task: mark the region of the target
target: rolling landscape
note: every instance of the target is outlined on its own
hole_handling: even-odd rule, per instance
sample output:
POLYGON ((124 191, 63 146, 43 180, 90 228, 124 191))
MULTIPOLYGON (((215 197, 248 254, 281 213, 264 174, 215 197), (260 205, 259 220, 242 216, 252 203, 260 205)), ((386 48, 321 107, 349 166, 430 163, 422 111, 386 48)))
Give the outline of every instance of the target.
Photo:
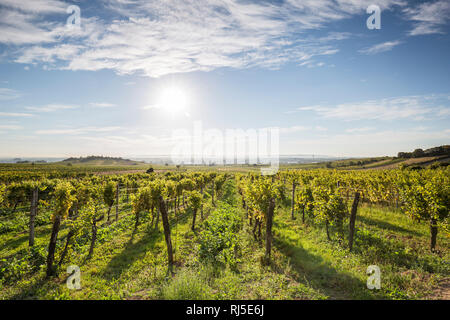
MULTIPOLYGON (((191 1, 55 0, 0 0, 0 300, 18 310, 38 311, 25 307, 29 300, 82 300, 116 300, 104 309, 131 304, 153 311, 159 308, 170 318, 246 318, 283 317, 289 306, 298 312, 307 306, 318 312, 346 301, 373 301, 365 309, 383 310, 379 300, 421 300, 434 306, 450 301, 450 59, 450 2, 446 0, 405 1, 325 0, 310 1, 202 0, 191 1)), ((57 315, 52 306, 45 309, 49 316, 57 315)))
POLYGON ((312 164, 284 165, 275 177, 263 178, 254 166, 154 166, 120 158, 100 157, 73 158, 51 164, 0 164, 2 203, 0 227, 1 251, 2 298, 7 299, 427 299, 449 299, 448 270, 449 246, 448 223, 448 147, 444 154, 413 158, 379 158, 342 160, 312 164), (426 218, 429 209, 420 206, 411 198, 412 187, 399 181, 399 176, 414 183, 431 183, 437 193, 429 201, 442 201, 443 209, 436 221, 439 231, 433 241, 426 218), (382 289, 373 292, 365 287, 365 266, 369 263, 375 263, 385 270, 382 289), (83 272, 83 290, 71 290, 66 287, 66 267, 77 264, 83 272), (267 215, 262 210, 270 199, 274 199, 272 231, 267 229, 267 215), (350 236, 347 225, 356 207, 355 235, 350 236), (53 252, 49 255, 56 222, 58 226, 53 252), (273 246, 267 252, 268 232, 273 236, 273 246))

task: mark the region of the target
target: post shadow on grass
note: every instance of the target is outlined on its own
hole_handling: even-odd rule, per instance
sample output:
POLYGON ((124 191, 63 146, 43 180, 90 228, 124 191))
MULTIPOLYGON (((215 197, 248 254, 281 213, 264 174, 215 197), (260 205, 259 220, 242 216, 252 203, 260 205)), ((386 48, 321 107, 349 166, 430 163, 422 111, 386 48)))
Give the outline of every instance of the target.
MULTIPOLYGON (((282 253, 291 258, 290 261, 292 268, 299 273, 295 280, 302 283, 306 281, 311 287, 324 293, 332 299, 383 299, 388 298, 381 291, 374 291, 367 289, 366 283, 348 273, 339 271, 332 267, 329 263, 325 262, 321 256, 313 254, 297 244, 292 244, 278 236, 274 240, 275 247, 282 253)), ((283 270, 275 270, 276 272, 283 273, 283 270)))
POLYGON ((102 272, 103 278, 110 280, 117 278, 132 265, 135 261, 140 259, 144 257, 147 251, 151 251, 154 247, 156 243, 162 235, 162 233, 150 232, 152 233, 146 232, 142 238, 138 241, 134 243, 132 241, 128 241, 122 251, 114 256, 108 263, 102 272))
POLYGON ((401 233, 408 234, 408 235, 421 237, 423 234, 413 230, 406 229, 402 227, 394 225, 388 222, 378 220, 360 215, 358 218, 359 221, 367 225, 372 226, 379 227, 379 228, 401 233))
MULTIPOLYGON (((2 247, 12 249, 16 249, 25 243, 28 243, 29 238, 28 234, 23 234, 25 235, 16 238, 10 239, 2 243, 2 247)), ((35 234, 35 238, 39 238, 43 235, 47 235, 51 230, 51 226, 48 227, 50 228, 36 230, 35 234)), ((1 258, 3 258, 7 259, 16 255, 16 253, 13 253, 7 256, 1 256, 1 258)), ((25 247, 28 248, 28 245, 25 247)))
POLYGON ((383 237, 378 237, 366 232, 360 232, 357 240, 358 244, 355 248, 354 253, 362 256, 367 262, 372 264, 379 263, 389 263, 401 267, 410 268, 418 265, 426 271, 433 273, 437 271, 430 263, 429 259, 419 256, 416 252, 412 251, 408 253, 404 252, 405 246, 398 242, 391 241, 383 237), (370 252, 370 256, 368 256, 368 252, 370 252))
POLYGON ((23 288, 21 288, 21 290, 10 297, 9 300, 23 300, 27 299, 32 298, 36 295, 39 290, 41 290, 43 285, 47 283, 48 283, 49 280, 44 277, 41 278, 35 282, 30 283, 23 288))

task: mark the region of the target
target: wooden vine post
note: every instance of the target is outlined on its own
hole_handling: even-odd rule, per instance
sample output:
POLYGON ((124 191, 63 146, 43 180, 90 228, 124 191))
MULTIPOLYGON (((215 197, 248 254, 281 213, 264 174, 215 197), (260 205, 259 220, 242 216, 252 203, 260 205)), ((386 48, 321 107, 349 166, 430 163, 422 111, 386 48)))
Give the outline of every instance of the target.
POLYGON ((49 243, 47 261, 47 268, 46 277, 50 277, 56 274, 56 269, 54 266, 54 255, 56 247, 57 238, 62 218, 60 215, 58 215, 54 217, 50 241, 49 243))
MULTIPOLYGON (((203 209, 203 202, 204 201, 202 201, 200 209, 201 218, 202 222, 204 220, 203 209)), ((201 191, 200 191, 202 199, 203 200, 203 185, 201 185, 201 191)))
POLYGON ((294 212, 295 202, 295 193, 296 185, 295 181, 293 181, 292 186, 293 189, 292 190, 291 208, 291 216, 292 220, 295 220, 294 212))
POLYGON ((215 192, 215 182, 213 179, 212 184, 212 194, 211 192, 212 200, 212 205, 215 206, 214 194, 215 192))
POLYGON ((356 191, 355 196, 352 206, 350 218, 349 229, 349 250, 352 251, 354 235, 355 225, 357 211, 357 207, 359 202, 360 197, 360 193, 356 191))
MULTIPOLYGON (((71 227, 66 237, 66 242, 62 254, 61 252, 60 260, 58 264, 58 266, 59 268, 62 264, 67 254, 70 242, 75 233, 75 230, 72 228, 71 227)), ((70 220, 73 216, 73 208, 72 208, 70 209, 69 210, 68 217, 70 220)))
POLYGON ((170 227, 167 210, 166 207, 162 194, 159 199, 160 209, 162 219, 165 238, 168 254, 168 261, 169 269, 170 273, 173 273, 173 265, 174 261, 173 256, 173 251, 171 237, 170 231, 170 227))
POLYGON ((116 187, 116 222, 118 221, 119 213, 119 182, 116 187))
POLYGON ((75 199, 71 194, 73 189, 72 185, 68 182, 62 182, 58 184, 57 183, 54 193, 56 200, 55 211, 52 217, 52 222, 53 222, 51 235, 49 244, 48 248, 47 265, 47 269, 46 274, 47 278, 56 275, 57 268, 54 264, 55 256, 54 258, 56 247, 58 234, 61 226, 61 221, 67 217, 69 210, 72 206, 75 199))
POLYGON ((103 213, 100 217, 96 217, 97 213, 97 208, 95 208, 95 212, 91 222, 91 228, 92 234, 90 247, 88 255, 88 258, 91 258, 94 252, 95 245, 97 237, 98 228, 97 223, 103 220, 104 219, 104 215, 103 213))
POLYGON ((269 264, 271 259, 271 251, 273 235, 272 234, 272 230, 273 218, 275 206, 275 200, 272 198, 270 201, 266 219, 266 245, 265 260, 267 264, 269 264))
POLYGON ((435 252, 436 245, 437 239, 438 230, 437 221, 435 218, 431 218, 430 223, 431 240, 430 245, 430 250, 433 252, 435 252))
POLYGON ((31 248, 34 244, 35 232, 35 219, 37 214, 38 198, 38 188, 34 188, 32 192, 32 196, 31 207, 29 225, 29 245, 31 248))

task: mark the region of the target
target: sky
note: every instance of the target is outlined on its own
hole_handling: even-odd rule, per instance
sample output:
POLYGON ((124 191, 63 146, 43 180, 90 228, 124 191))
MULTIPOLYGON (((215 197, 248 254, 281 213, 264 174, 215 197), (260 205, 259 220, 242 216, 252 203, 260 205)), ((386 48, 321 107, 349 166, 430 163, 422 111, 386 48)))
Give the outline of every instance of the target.
POLYGON ((173 134, 178 130, 193 132, 195 123, 201 123, 204 130, 280 128, 279 152, 283 155, 313 154, 343 157, 394 156, 397 152, 450 144, 450 1, 358 0, 125 0, 71 1, 49 0, 0 0, 0 157, 62 157, 96 155, 132 157, 170 154, 178 138, 173 134), (380 7, 380 29, 368 28, 367 21, 373 14, 366 11, 371 4, 380 7))

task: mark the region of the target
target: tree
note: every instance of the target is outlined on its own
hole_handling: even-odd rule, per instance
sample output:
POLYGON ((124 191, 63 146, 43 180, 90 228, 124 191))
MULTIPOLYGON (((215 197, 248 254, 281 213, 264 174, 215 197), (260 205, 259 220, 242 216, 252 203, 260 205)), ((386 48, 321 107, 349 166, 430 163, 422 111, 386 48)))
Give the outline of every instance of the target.
POLYGON ((258 236, 261 238, 260 232, 262 223, 265 219, 266 225, 266 242, 265 263, 270 263, 272 243, 272 225, 275 207, 275 199, 280 198, 280 182, 276 181, 272 182, 272 178, 262 177, 255 177, 251 176, 246 181, 247 186, 243 189, 247 199, 247 202, 251 216, 255 218, 255 223, 253 231, 253 234, 256 240, 256 228, 258 228, 258 236))
POLYGON ((304 187, 303 187, 299 193, 297 193, 295 200, 295 210, 297 211, 301 211, 302 213, 302 223, 305 223, 305 211, 307 212, 311 212, 314 206, 313 201, 314 203, 314 200, 311 187, 308 185, 304 187))
POLYGON ((163 225, 168 255, 168 260, 169 272, 173 274, 173 261, 174 263, 173 255, 173 251, 171 239, 170 226, 168 216, 168 211, 167 213, 165 202, 162 194, 160 194, 159 199, 159 204, 162 217, 163 225))
POLYGON ((399 152, 397 156, 399 158, 409 158, 411 157, 411 153, 405 152, 399 152))
POLYGON ((342 239, 342 222, 344 218, 348 211, 343 199, 342 198, 339 193, 339 188, 335 190, 328 185, 317 184, 319 185, 314 186, 313 192, 314 202, 314 214, 317 219, 321 221, 325 222, 327 238, 331 240, 329 229, 329 226, 332 225, 337 224, 339 236, 340 239, 342 239))
POLYGON ((26 202, 29 198, 30 193, 32 189, 32 188, 29 187, 29 184, 21 183, 12 183, 12 184, 8 186, 5 197, 5 199, 9 207, 12 207, 12 213, 16 212, 17 205, 22 202, 26 202))
POLYGON ((137 195, 132 197, 133 211, 135 215, 135 224, 133 233, 133 237, 136 232, 139 224, 140 219, 140 215, 142 211, 147 211, 151 210, 152 206, 152 191, 150 186, 147 186, 140 189, 138 194, 137 195))
POLYGON ((103 190, 103 199, 108 208, 107 215, 107 220, 109 223, 110 219, 110 213, 115 200, 115 188, 116 186, 114 182, 110 181, 105 185, 105 186, 103 190))
POLYGON ((425 155, 424 151, 421 149, 417 149, 412 152, 412 156, 413 158, 417 158, 424 157, 425 155))
POLYGON ((413 219, 420 222, 422 220, 428 221, 430 226, 430 250, 434 253, 436 245, 438 230, 439 226, 448 232, 450 199, 450 177, 448 169, 438 170, 432 170, 428 169, 421 171, 409 171, 407 175, 405 172, 404 180, 400 184, 400 191, 403 205, 402 210, 413 219))
POLYGON ((268 210, 266 218, 266 246, 265 257, 266 263, 270 264, 271 258, 271 250, 273 237, 272 232, 272 228, 273 220, 275 205, 275 199, 271 197, 268 210))
MULTIPOLYGON (((90 214, 87 215, 89 222, 91 226, 91 242, 89 252, 88 254, 88 258, 92 257, 94 250, 97 237, 97 233, 98 229, 96 224, 104 219, 104 212, 101 212, 101 214, 99 214, 97 206, 93 206, 92 210, 90 210, 90 214)), ((92 199, 94 203, 98 203, 102 197, 102 193, 101 195, 102 190, 99 188, 94 188, 93 191, 92 195, 92 199)))
POLYGON ((66 242, 63 250, 61 254, 58 266, 62 264, 69 251, 69 247, 72 241, 77 235, 81 235, 91 224, 91 218, 94 214, 95 210, 93 202, 92 197, 95 191, 93 186, 88 181, 84 181, 75 186, 74 201, 73 205, 68 214, 68 224, 69 231, 66 237, 66 242), (75 217, 72 216, 75 210, 75 217))
POLYGON ((217 197, 221 196, 222 190, 227 177, 226 176, 225 174, 220 174, 216 176, 214 180, 215 192, 217 196, 217 197))
POLYGON ((49 243, 47 261, 47 278, 56 274, 56 268, 54 265, 54 256, 56 247, 57 237, 59 232, 61 221, 67 217, 68 212, 72 205, 74 200, 72 193, 73 189, 72 185, 68 182, 64 181, 57 184, 54 192, 55 204, 55 210, 52 216, 52 221, 53 223, 51 235, 49 243))
POLYGON ((358 205, 360 197, 360 193, 359 192, 355 192, 355 195, 354 200, 352 206, 350 218, 349 227, 349 241, 348 245, 349 247, 349 251, 352 251, 354 236, 355 225, 357 210, 358 205))
POLYGON ((196 217, 197 213, 200 208, 202 204, 202 196, 200 192, 196 191, 191 191, 188 196, 188 199, 189 205, 193 213, 193 217, 192 226, 191 228, 193 232, 195 231, 195 227, 196 217))
POLYGON ((0 185, 0 205, 4 203, 3 202, 5 199, 5 193, 6 189, 5 185, 0 185))

